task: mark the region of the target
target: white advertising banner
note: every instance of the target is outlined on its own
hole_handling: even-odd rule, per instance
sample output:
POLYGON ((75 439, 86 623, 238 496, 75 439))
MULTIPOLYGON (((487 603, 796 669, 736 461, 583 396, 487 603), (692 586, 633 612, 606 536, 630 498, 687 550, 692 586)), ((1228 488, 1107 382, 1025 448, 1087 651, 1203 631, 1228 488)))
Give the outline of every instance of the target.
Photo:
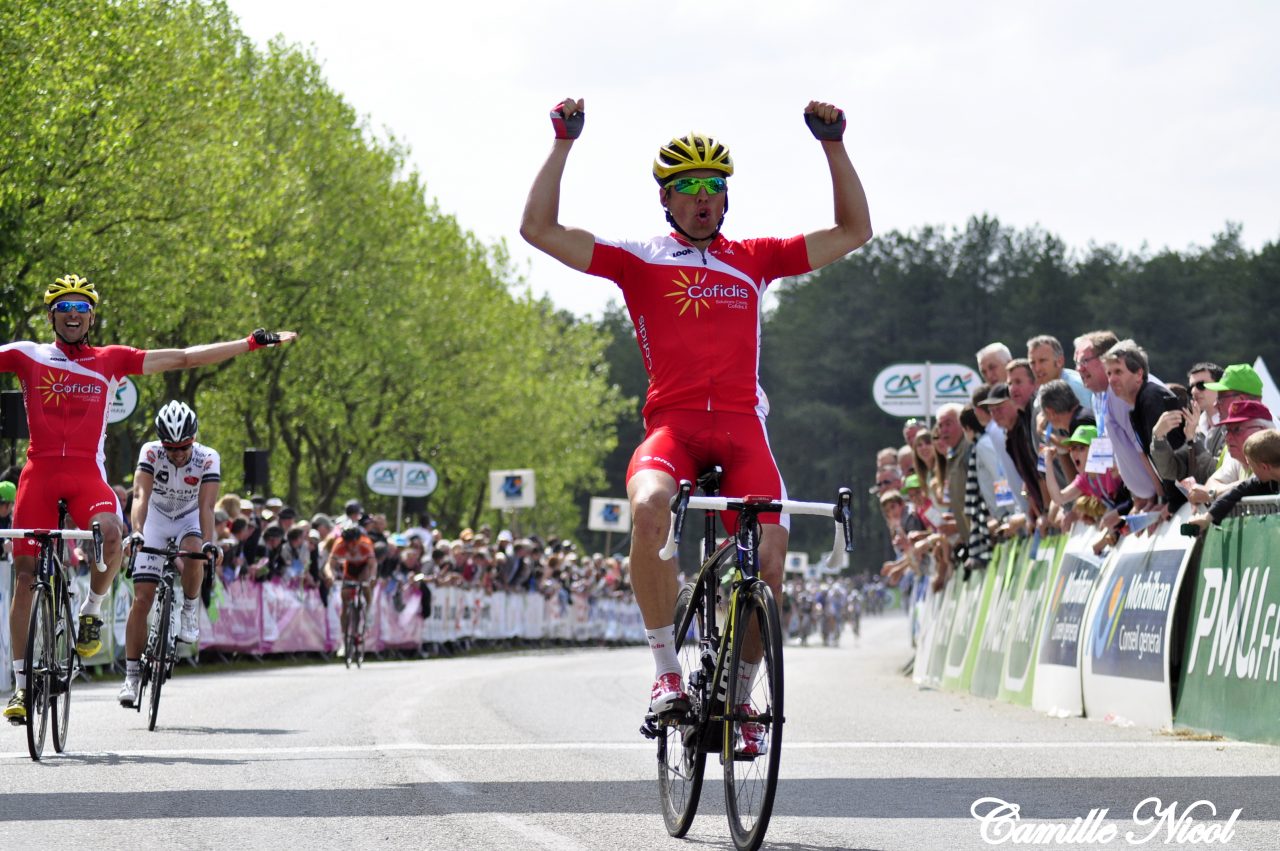
POLYGON ((490 507, 500 509, 532 508, 536 505, 535 478, 533 469, 515 469, 511 470, 495 470, 489 472, 490 490, 490 507))
POLYGON ((1083 715, 1084 708, 1081 680, 1080 656, 1087 625, 1086 613, 1101 573, 1103 559, 1093 553, 1092 542, 1100 534, 1097 527, 1078 522, 1067 540, 1056 580, 1050 594, 1040 645, 1032 697, 1032 708, 1059 717, 1083 715))
POLYGON ((604 497, 591 497, 588 518, 588 529, 595 531, 616 532, 625 533, 631 530, 631 516, 629 502, 625 499, 619 499, 604 497))
POLYGON ((1087 716, 1105 719, 1121 719, 1160 730, 1172 725, 1169 655, 1175 603, 1194 541, 1180 534, 1180 525, 1191 515, 1188 504, 1153 536, 1128 534, 1107 560, 1086 614, 1087 631, 1082 654, 1082 687, 1084 708, 1087 716))
POLYGON ((875 377, 873 384, 873 397, 877 405, 885 412, 897 417, 913 417, 934 416, 938 408, 947 403, 966 403, 980 380, 976 370, 959 364, 904 363, 888 366, 875 377))

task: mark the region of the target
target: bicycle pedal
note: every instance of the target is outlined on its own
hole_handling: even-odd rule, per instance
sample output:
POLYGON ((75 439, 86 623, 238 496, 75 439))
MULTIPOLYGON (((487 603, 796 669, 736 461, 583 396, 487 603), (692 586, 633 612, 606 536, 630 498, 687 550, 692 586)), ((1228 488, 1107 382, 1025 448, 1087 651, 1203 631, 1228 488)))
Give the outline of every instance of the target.
POLYGON ((652 716, 646 716, 644 722, 639 729, 641 734, 650 739, 656 739, 660 737, 661 733, 657 726, 656 719, 652 716))

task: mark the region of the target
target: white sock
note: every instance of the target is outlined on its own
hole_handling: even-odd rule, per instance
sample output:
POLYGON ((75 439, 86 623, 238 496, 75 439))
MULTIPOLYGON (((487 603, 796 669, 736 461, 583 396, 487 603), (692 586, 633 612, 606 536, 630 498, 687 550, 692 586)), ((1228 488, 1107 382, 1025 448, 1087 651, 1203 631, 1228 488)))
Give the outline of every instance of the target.
POLYGON ((140 677, 140 659, 126 659, 126 680, 138 680, 140 677))
POLYGON ((197 604, 200 600, 199 596, 193 598, 191 597, 186 597, 184 592, 184 600, 182 609, 185 614, 190 614, 195 612, 197 604))
POLYGON ((681 668, 676 654, 674 624, 646 631, 646 636, 655 662, 656 678, 668 673, 681 673, 681 668))
POLYGON ((107 594, 97 594, 90 589, 80 610, 81 615, 101 616, 101 605, 107 594))
POLYGON ((27 685, 27 679, 25 671, 25 659, 13 659, 13 668, 15 680, 15 689, 25 689, 27 685))
POLYGON ((744 661, 739 663, 737 690, 737 696, 740 703, 748 703, 750 699, 751 688, 753 684, 756 673, 760 667, 760 663, 749 663, 744 661))

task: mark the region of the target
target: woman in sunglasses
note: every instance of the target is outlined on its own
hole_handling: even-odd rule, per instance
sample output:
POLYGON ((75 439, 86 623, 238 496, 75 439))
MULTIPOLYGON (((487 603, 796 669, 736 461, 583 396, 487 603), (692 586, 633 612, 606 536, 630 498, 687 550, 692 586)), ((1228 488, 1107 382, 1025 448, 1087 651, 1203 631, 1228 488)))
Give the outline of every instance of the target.
MULTIPOLYGON (((263 346, 274 346, 294 340, 295 333, 256 330, 246 338, 183 349, 142 350, 126 346, 94 347, 89 341, 100 297, 94 283, 74 274, 58 278, 44 293, 47 317, 56 339, 53 343, 18 341, 0 346, 0 371, 17 374, 22 385, 30 439, 14 507, 14 528, 57 528, 59 499, 66 499, 72 519, 83 530, 95 521, 101 524, 104 551, 98 556, 107 569, 91 571, 90 588, 80 612, 75 650, 86 658, 100 651, 101 606, 121 563, 123 522, 116 494, 106 482, 103 450, 108 403, 121 377, 215 364, 263 346)), ((34 543, 16 540, 14 550, 15 581, 10 622, 17 690, 2 714, 18 724, 24 721, 26 676, 23 669, 36 550, 34 543)))
MULTIPOLYGON (((681 479, 696 480, 700 471, 719 463, 724 469, 721 493, 786 496, 763 425, 769 406, 758 379, 760 297, 770 281, 819 269, 858 248, 872 236, 865 192, 842 142, 845 114, 831 104, 811 101, 804 110, 804 121, 820 143, 830 171, 835 212, 833 227, 787 239, 730 240, 721 235, 734 163, 726 145, 700 132, 674 138, 660 148, 651 170, 671 233, 649 239, 622 241, 599 239, 588 231, 561 225, 558 216, 560 184, 569 153, 584 124, 583 101, 567 98, 550 112, 556 137, 551 152, 535 179, 524 209, 521 234, 532 245, 574 269, 615 281, 624 296, 650 383, 643 411, 647 434, 628 465, 627 485, 633 520, 631 555, 633 585, 655 661, 656 675, 649 711, 656 715, 682 711, 688 704, 674 647, 673 614, 678 589, 674 562, 659 559, 669 523, 669 502, 681 479)), ((788 533, 777 515, 762 515, 761 574, 779 600, 788 533)))

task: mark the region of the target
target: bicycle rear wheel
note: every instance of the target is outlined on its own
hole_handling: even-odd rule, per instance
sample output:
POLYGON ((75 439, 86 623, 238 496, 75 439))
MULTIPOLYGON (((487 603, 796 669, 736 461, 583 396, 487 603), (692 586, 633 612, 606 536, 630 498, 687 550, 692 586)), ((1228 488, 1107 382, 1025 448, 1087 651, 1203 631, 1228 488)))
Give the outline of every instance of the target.
POLYGON ((50 701, 53 719, 53 740, 55 751, 60 754, 64 751, 68 735, 71 688, 79 663, 74 644, 74 623, 70 598, 65 581, 60 581, 58 593, 59 602, 53 628, 53 640, 54 658, 57 668, 52 680, 54 690, 50 701))
POLYGON ((706 753, 702 746, 704 725, 701 720, 708 693, 706 678, 701 659, 701 639, 705 634, 705 586, 689 584, 683 587, 678 595, 675 611, 675 643, 691 707, 679 723, 659 724, 658 751, 658 780, 665 824, 670 836, 682 838, 690 828, 698 807, 705 768, 706 753))
POLYGON ((155 639, 154 645, 149 649, 150 662, 151 694, 149 705, 148 729, 154 731, 158 714, 163 684, 166 678, 169 661, 169 652, 173 599, 173 588, 168 584, 171 580, 165 578, 158 587, 159 593, 158 619, 155 630, 152 634, 155 639))
POLYGON ((762 842, 770 819, 777 783, 783 727, 783 687, 782 644, 777 608, 771 589, 763 581, 756 581, 741 597, 730 660, 729 706, 724 763, 726 809, 735 846, 744 851, 756 851, 762 842), (737 675, 750 633, 758 633, 762 655, 750 684, 744 684, 737 675))
POLYGON ((52 681, 52 668, 56 665, 54 657, 52 597, 49 586, 41 584, 34 589, 24 662, 27 675, 26 702, 27 724, 27 738, 30 757, 34 761, 40 761, 46 738, 49 715, 52 681))

